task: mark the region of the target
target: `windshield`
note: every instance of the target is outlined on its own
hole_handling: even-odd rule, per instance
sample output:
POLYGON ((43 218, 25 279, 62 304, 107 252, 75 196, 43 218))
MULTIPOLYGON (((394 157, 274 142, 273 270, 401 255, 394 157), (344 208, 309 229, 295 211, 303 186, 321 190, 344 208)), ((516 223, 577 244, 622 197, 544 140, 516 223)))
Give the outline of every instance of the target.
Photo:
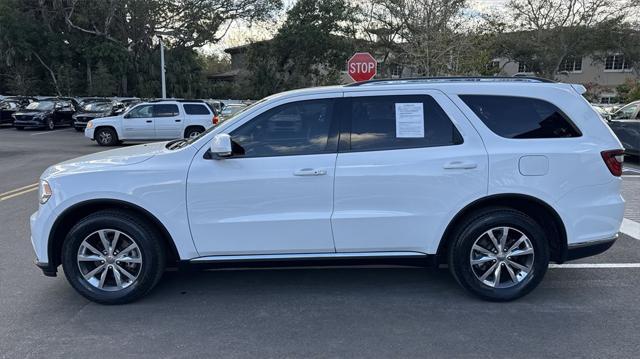
POLYGON ((28 110, 50 110, 54 108, 54 102, 50 101, 43 101, 41 102, 33 102, 29 104, 26 108, 28 110))
POLYGON ((104 103, 97 102, 93 103, 90 103, 83 106, 83 110, 89 112, 104 112, 111 111, 111 104, 109 103, 104 103))

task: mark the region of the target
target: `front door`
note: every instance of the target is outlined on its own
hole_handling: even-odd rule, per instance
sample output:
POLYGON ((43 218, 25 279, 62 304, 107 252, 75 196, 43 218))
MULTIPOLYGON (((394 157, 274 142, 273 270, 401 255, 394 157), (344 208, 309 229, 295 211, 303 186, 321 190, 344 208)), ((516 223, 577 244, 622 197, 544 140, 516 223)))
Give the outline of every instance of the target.
POLYGON ((397 91, 361 92, 345 93, 345 116, 350 124, 340 137, 340 146, 336 167, 334 210, 332 224, 337 252, 406 251, 433 253, 448 222, 468 200, 487 194, 487 153, 479 136, 463 115, 443 93, 436 91, 409 92, 397 91))
POLYGON ((195 244, 200 255, 240 255, 302 253, 333 253, 335 249, 332 235, 330 219, 333 203, 333 184, 337 145, 337 129, 333 114, 334 100, 325 98, 285 103, 267 110, 229 132, 234 143, 234 153, 232 157, 223 159, 208 159, 204 156, 206 149, 201 150, 192 163, 187 180, 187 198, 190 227, 195 244))
POLYGON ((122 129, 125 139, 155 139, 155 131, 153 115, 153 105, 149 104, 144 105, 139 105, 135 107, 126 114, 124 116, 122 123, 122 129))

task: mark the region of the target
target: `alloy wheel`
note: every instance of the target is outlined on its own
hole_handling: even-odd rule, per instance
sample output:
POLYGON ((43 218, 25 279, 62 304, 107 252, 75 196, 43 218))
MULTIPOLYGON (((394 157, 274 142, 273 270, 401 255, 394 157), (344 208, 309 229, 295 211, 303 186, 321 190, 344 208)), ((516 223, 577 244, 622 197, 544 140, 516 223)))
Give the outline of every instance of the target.
POLYGON ((78 249, 77 262, 81 274, 90 285, 98 289, 106 291, 116 291, 124 289, 132 285, 137 279, 141 272, 142 264, 142 257, 140 249, 135 241, 128 235, 120 231, 112 229, 103 229, 92 233, 83 240, 78 249))
POLYGON ((101 144, 107 144, 111 143, 112 139, 112 134, 107 131, 101 131, 98 136, 99 140, 101 144))
POLYGON ((198 131, 192 131, 191 133, 190 131, 189 138, 194 138, 200 135, 200 132, 198 131))
POLYGON ((522 282, 533 271, 534 251, 531 240, 520 230, 510 227, 495 227, 483 233, 475 240, 470 253, 470 263, 473 273, 480 282, 492 288, 510 288, 522 282))

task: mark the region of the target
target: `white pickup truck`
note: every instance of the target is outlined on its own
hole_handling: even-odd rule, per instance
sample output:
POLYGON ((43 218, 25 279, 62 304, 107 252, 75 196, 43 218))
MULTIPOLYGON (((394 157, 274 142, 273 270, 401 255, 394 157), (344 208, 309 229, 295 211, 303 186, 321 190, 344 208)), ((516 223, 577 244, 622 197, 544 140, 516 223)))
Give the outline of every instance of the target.
POLYGON ((218 122, 218 117, 214 110, 203 101, 193 100, 163 100, 138 104, 121 115, 100 118, 89 121, 85 130, 85 136, 104 146, 116 145, 125 140, 159 140, 195 137, 218 122))

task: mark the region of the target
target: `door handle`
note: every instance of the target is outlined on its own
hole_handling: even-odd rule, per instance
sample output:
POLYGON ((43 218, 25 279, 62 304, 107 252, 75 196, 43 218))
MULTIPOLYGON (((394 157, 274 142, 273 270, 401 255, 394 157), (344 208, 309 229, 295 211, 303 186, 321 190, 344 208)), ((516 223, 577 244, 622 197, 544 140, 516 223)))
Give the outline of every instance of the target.
POLYGON ((318 169, 306 168, 295 171, 294 174, 296 176, 317 176, 326 175, 326 170, 318 169))
POLYGON ((146 120, 146 123, 152 123, 152 120, 146 120))
POLYGON ((182 120, 179 119, 175 120, 175 122, 182 122, 180 121, 182 120))
POLYGON ((477 163, 468 161, 452 161, 447 163, 442 167, 445 169, 473 169, 478 167, 477 163))

